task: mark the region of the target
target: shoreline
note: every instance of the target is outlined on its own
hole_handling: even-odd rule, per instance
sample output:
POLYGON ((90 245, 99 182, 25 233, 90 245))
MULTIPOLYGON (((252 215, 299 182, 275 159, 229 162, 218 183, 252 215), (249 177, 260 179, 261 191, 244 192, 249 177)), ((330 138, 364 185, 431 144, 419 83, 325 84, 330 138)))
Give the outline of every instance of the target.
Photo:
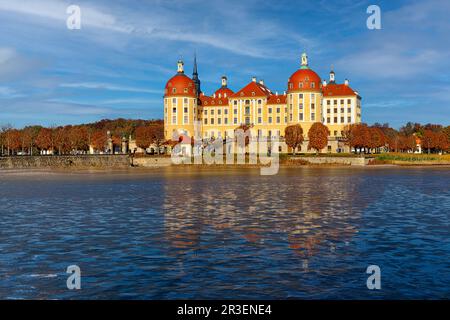
MULTIPOLYGON (((0 172, 23 171, 39 170, 68 172, 77 171, 97 171, 101 172, 116 171, 133 171, 152 170, 164 168, 189 167, 200 169, 222 168, 229 169, 258 169, 264 167, 270 167, 270 160, 267 164, 250 164, 247 159, 245 164, 196 164, 192 163, 182 164, 173 164, 171 157, 163 156, 133 157, 126 155, 77 155, 75 156, 28 156, 0 157, 0 172)), ((447 159, 427 160, 379 160, 375 157, 373 158, 342 156, 333 156, 327 155, 309 156, 282 156, 279 160, 279 168, 286 168, 387 168, 391 167, 402 168, 443 168, 450 167, 450 163, 447 159)))

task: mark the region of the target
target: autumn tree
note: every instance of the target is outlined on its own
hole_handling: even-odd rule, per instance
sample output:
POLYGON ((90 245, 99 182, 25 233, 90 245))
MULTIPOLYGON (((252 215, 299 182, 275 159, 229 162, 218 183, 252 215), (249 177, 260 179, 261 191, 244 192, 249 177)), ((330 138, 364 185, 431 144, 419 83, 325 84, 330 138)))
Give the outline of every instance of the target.
POLYGON ((53 134, 55 147, 58 149, 58 154, 61 155, 66 154, 70 149, 69 136, 69 132, 70 128, 66 126, 67 127, 58 127, 53 129, 53 134))
POLYGON ((317 122, 313 124, 309 130, 308 135, 309 141, 308 146, 308 150, 313 149, 315 149, 318 155, 319 151, 326 147, 328 143, 328 137, 330 134, 328 127, 319 122, 317 122))
POLYGON ((428 154, 430 153, 430 149, 431 149, 435 148, 436 144, 436 135, 433 131, 429 130, 425 130, 423 136, 421 140, 423 149, 424 148, 427 149, 428 154))
POLYGON ((103 130, 97 130, 93 132, 91 136, 91 144, 94 149, 100 151, 104 152, 106 147, 107 141, 107 132, 103 130))
POLYGON ((7 155, 9 155, 10 149, 10 148, 7 142, 8 142, 7 136, 9 131, 13 128, 12 127, 10 124, 5 124, 7 125, 2 125, 0 128, 0 137, 1 151, 0 155, 4 155, 5 153, 5 148, 7 151, 7 155))
POLYGON ((43 150, 52 150, 54 146, 53 139, 53 134, 51 129, 47 128, 42 128, 39 132, 36 138, 35 142, 38 149, 43 150))
POLYGON ((287 145, 293 149, 293 154, 295 155, 297 147, 301 145, 302 144, 304 140, 303 131, 302 127, 298 124, 294 125, 291 125, 285 128, 285 141, 287 145))
POLYGON ((142 126, 137 128, 136 129, 136 134, 135 132, 136 140, 136 145, 141 148, 145 150, 152 144, 152 128, 149 126, 142 126))
POLYGON ((414 151, 416 147, 416 137, 413 135, 409 135, 399 134, 397 138, 397 148, 402 152, 414 151))
POLYGON ((361 150, 368 148, 371 138, 370 131, 369 127, 365 124, 353 124, 345 127, 344 132, 344 138, 345 142, 350 148, 354 148, 356 154, 358 148, 361 152, 361 150))
POLYGON ((450 145, 450 141, 448 137, 445 132, 442 131, 438 133, 435 133, 435 148, 443 152, 449 149, 450 145))
POLYGON ((369 150, 371 149, 375 149, 376 150, 385 146, 386 142, 386 138, 382 130, 378 127, 369 127, 369 140, 367 145, 369 150))
POLYGON ((6 142, 10 150, 14 155, 14 152, 18 152, 20 149, 22 144, 22 140, 21 133, 18 129, 12 129, 7 131, 6 136, 6 142))
POLYGON ((155 123, 150 125, 151 130, 152 142, 152 143, 156 145, 158 149, 158 154, 159 152, 160 146, 164 143, 165 139, 164 134, 164 124, 162 123, 155 123))

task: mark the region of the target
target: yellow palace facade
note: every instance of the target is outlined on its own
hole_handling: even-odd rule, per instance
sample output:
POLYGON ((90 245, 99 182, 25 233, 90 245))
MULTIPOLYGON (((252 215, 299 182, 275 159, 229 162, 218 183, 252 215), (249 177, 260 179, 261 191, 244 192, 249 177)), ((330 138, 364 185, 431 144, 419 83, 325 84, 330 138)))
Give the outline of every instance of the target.
POLYGON ((308 152, 307 147, 308 142, 307 133, 314 122, 321 122, 329 128, 330 133, 328 146, 322 152, 339 152, 344 151, 345 147, 341 140, 345 125, 361 122, 361 96, 349 86, 348 79, 342 84, 336 83, 334 71, 330 72, 329 82, 323 80, 309 67, 307 54, 301 56, 301 67, 290 76, 286 90, 282 92, 274 92, 267 87, 264 82, 253 77, 247 85, 235 92, 229 88, 227 78, 223 75, 220 87, 210 96, 202 93, 195 60, 192 79, 185 74, 183 61, 178 61, 178 73, 168 81, 165 88, 164 103, 164 109, 165 139, 170 140, 178 140, 179 136, 194 136, 194 122, 201 123, 200 132, 203 139, 226 138, 233 138, 235 129, 242 125, 250 127, 252 137, 260 136, 281 141, 280 152, 292 151, 283 143, 284 130, 288 125, 299 124, 303 129, 305 141, 297 152, 308 152))

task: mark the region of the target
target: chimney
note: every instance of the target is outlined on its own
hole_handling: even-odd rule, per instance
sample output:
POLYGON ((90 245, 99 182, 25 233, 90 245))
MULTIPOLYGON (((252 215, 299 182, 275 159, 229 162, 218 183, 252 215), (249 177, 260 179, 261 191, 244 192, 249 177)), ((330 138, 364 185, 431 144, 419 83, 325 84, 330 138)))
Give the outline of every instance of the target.
POLYGON ((224 94, 224 98, 227 98, 227 94, 225 92, 224 94))
POLYGON ((221 93, 219 93, 219 98, 221 98, 221 93))
POLYGON ((323 86, 325 87, 327 84, 326 80, 323 80, 323 86))
POLYGON ((333 70, 331 71, 330 72, 330 76, 329 81, 330 83, 334 83, 335 81, 335 74, 333 70))
POLYGON ((255 82, 255 84, 257 80, 255 76, 252 77, 252 82, 255 82))
POLYGON ((259 82, 260 85, 264 85, 264 80, 261 79, 259 82))
POLYGON ((223 87, 227 87, 227 78, 226 76, 222 76, 221 80, 222 86, 223 87))
POLYGON ((216 98, 216 94, 214 92, 213 97, 214 98, 216 98))
POLYGON ((347 87, 349 84, 349 80, 347 79, 346 78, 344 83, 347 87))
POLYGON ((278 91, 277 91, 275 93, 278 97, 278 91))
POLYGON ((286 96, 286 91, 284 91, 284 96, 286 96))

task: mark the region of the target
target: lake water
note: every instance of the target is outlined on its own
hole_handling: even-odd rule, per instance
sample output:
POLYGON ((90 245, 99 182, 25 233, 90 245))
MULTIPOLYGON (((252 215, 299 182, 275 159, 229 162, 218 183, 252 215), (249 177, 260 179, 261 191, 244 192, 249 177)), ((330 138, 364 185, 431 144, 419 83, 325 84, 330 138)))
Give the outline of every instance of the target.
POLYGON ((303 168, 281 169, 277 176, 260 176, 258 169, 200 169, 175 167, 153 171, 82 172, 58 173, 35 171, 0 171, 0 298, 15 299, 27 298, 48 299, 195 299, 233 298, 238 299, 281 299, 285 298, 322 299, 375 299, 450 298, 450 168, 303 168), (381 267, 381 290, 368 290, 366 269, 370 264, 381 267), (81 290, 67 290, 68 265, 78 265, 81 269, 81 290))

